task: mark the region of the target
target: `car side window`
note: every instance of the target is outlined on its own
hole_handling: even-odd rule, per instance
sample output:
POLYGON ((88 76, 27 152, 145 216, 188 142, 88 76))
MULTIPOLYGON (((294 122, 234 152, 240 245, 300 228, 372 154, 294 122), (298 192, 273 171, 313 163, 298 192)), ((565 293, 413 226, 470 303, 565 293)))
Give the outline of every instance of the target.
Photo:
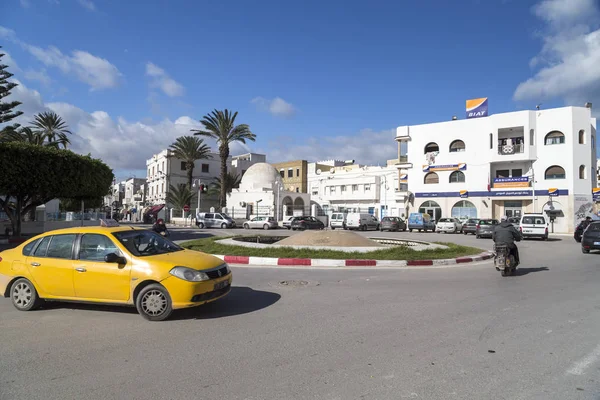
POLYGON ((40 244, 36 249, 33 255, 33 256, 40 257, 45 257, 48 246, 50 242, 51 236, 46 236, 48 237, 44 237, 40 243, 40 244))
POLYGON ((214 219, 214 214, 207 213, 204 218, 207 219, 214 219))
POLYGON ((50 258, 67 259, 72 259, 73 247, 76 238, 76 234, 67 234, 63 235, 58 235, 52 236, 52 238, 47 249, 46 256, 50 258))
POLYGON ((22 254, 26 256, 30 256, 35 246, 40 240, 41 239, 37 239, 33 241, 24 246, 23 251, 22 249, 22 254))
POLYGON ((122 253, 110 239, 104 235, 98 234, 84 234, 81 240, 79 255, 79 260, 96 261, 104 261, 105 255, 112 253, 122 256, 122 253))
POLYGON ((215 219, 223 220, 222 219, 224 218, 219 214, 215 214, 215 219))

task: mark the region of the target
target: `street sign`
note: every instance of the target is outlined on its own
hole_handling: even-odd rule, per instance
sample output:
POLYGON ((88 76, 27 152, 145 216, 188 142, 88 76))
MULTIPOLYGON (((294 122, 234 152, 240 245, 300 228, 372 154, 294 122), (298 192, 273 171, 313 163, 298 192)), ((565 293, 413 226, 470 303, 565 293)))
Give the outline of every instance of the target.
POLYGON ((190 211, 190 207, 189 205, 185 205, 183 209, 184 209, 185 212, 189 212, 190 211))

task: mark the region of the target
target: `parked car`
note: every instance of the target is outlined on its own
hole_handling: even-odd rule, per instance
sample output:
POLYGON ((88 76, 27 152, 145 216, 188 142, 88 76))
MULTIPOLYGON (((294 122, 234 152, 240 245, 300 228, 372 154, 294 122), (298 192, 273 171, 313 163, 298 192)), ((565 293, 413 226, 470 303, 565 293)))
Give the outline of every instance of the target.
POLYGON ((600 222, 592 222, 583 233, 581 243, 582 252, 587 254, 592 250, 600 250, 600 222))
POLYGON ((548 222, 546 218, 543 214, 524 214, 521 218, 520 224, 519 228, 524 239, 525 238, 538 237, 544 240, 548 240, 548 222))
POLYGON ((272 229, 278 229, 278 224, 274 217, 266 216, 256 216, 245 222, 244 221, 243 228, 246 229, 263 229, 267 230, 272 229))
POLYGON ((462 224, 458 219, 454 218, 441 218, 436 225, 436 230, 439 234, 441 232, 452 233, 456 233, 461 232, 462 228, 462 224))
POLYGON ((421 213, 410 213, 408 221, 408 228, 411 233, 415 229, 420 232, 422 231, 426 232, 429 230, 433 232, 435 231, 435 223, 429 214, 421 213))
POLYGON ((519 230, 520 224, 520 217, 510 217, 509 219, 508 217, 508 222, 512 224, 518 230, 519 230))
POLYGON ((407 227, 405 222, 401 218, 397 217, 385 217, 381 220, 380 227, 380 231, 396 231, 394 232, 402 231, 406 231, 407 227))
POLYGON ((469 233, 476 235, 476 230, 477 224, 480 220, 473 218, 472 218, 465 221, 462 226, 462 232, 466 235, 469 233))
POLYGON ((229 266, 220 259, 211 255, 183 248, 154 232, 116 224, 116 226, 77 227, 50 231, 34 237, 14 248, 0 253, 0 294, 10 298, 15 308, 21 311, 29 311, 40 307, 46 301, 60 301, 65 300, 86 303, 100 303, 136 307, 140 315, 147 320, 160 321, 169 317, 174 309, 193 307, 214 301, 228 294, 231 288, 232 276, 229 266))
POLYGON ((488 237, 491 238, 494 230, 499 221, 495 219, 480 219, 476 227, 476 238, 488 237))
POLYGON ((296 217, 292 220, 291 227, 292 230, 321 229, 324 229, 325 227, 324 223, 314 217, 310 216, 303 216, 301 217, 296 217))
POLYGON ((200 229, 207 228, 220 228, 224 229, 229 228, 236 228, 236 223, 231 217, 224 213, 198 213, 196 216, 196 224, 200 229))
POLYGON ((349 213, 346 217, 346 225, 347 229, 352 229, 365 231, 368 230, 379 230, 380 225, 379 222, 375 216, 367 213, 349 213))
POLYGON ((344 213, 332 213, 330 221, 330 226, 333 231, 337 228, 347 229, 346 228, 346 214, 344 213))
POLYGON ((288 229, 289 231, 291 228, 291 223, 294 218, 293 216, 287 216, 289 217, 284 217, 282 224, 283 227, 288 229))

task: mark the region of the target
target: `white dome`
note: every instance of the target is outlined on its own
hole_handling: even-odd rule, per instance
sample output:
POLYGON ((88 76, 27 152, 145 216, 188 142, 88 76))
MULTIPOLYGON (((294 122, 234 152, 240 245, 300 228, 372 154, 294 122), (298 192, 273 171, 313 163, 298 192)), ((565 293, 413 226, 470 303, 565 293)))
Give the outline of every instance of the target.
POLYGON ((275 184, 278 183, 283 187, 283 183, 279 172, 273 166, 267 163, 258 163, 251 166, 245 173, 242 178, 240 185, 240 191, 254 191, 267 189, 268 190, 275 190, 275 184))

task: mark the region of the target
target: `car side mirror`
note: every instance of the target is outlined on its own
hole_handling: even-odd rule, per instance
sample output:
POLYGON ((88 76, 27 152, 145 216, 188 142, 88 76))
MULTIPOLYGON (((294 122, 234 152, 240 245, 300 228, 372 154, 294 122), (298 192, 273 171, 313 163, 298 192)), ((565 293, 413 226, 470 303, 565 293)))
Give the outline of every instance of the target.
POLYGON ((116 263, 120 265, 124 265, 127 262, 125 258, 116 254, 117 253, 110 253, 106 255, 104 259, 106 263, 116 263))

